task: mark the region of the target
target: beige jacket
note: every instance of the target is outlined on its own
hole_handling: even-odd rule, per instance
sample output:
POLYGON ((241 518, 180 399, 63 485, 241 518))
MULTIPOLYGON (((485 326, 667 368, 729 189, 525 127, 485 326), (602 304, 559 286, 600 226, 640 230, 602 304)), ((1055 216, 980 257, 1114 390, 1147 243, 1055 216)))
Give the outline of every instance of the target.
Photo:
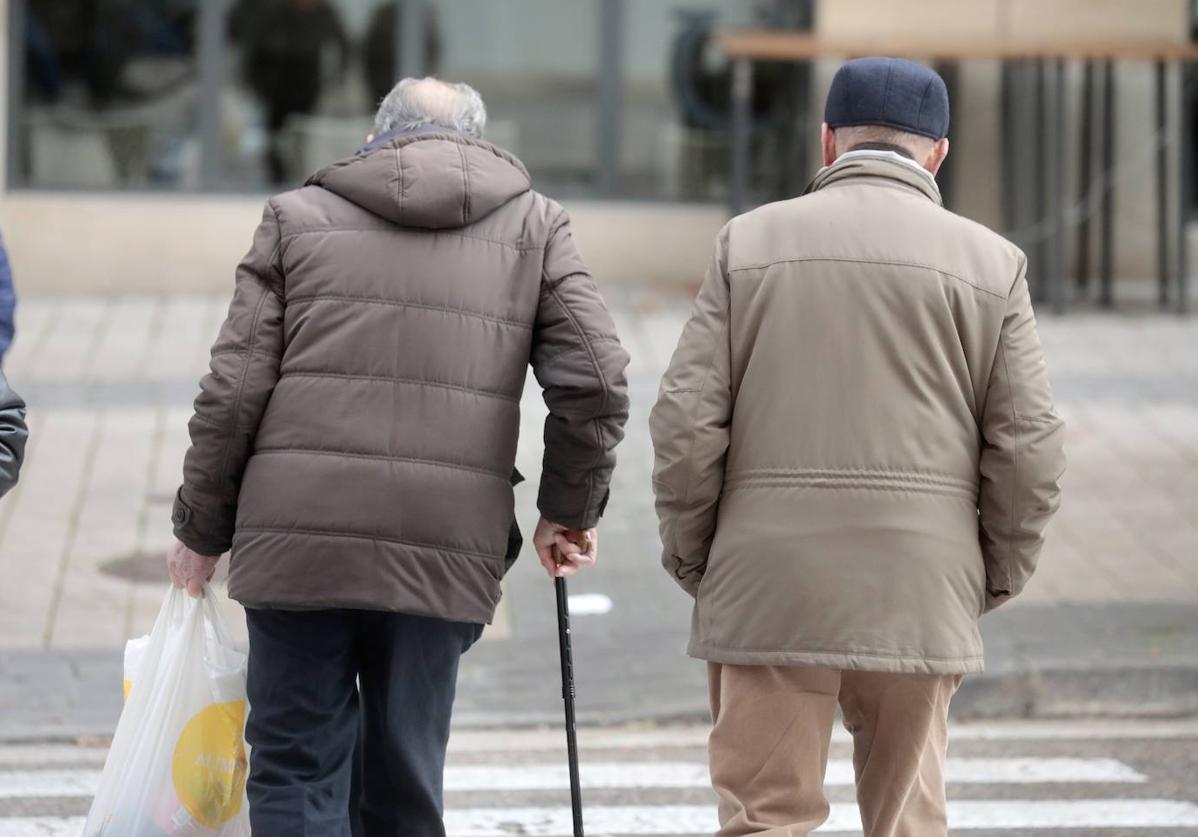
POLYGON ((424 131, 387 135, 356 155, 321 170, 303 187, 270 200, 250 251, 238 269, 236 288, 190 423, 191 443, 174 512, 175 533, 189 547, 212 556, 232 548, 230 594, 248 607, 343 608, 395 611, 465 622, 489 622, 500 596, 500 581, 518 551, 520 539, 513 522, 513 486, 521 397, 530 363, 549 406, 538 506, 546 518, 571 527, 592 527, 602 514, 629 404, 624 372, 628 359, 600 293, 578 253, 564 209, 533 190, 523 164, 494 145, 456 135, 424 131))
POLYGON ((1047 522, 1058 506, 1064 432, 1054 407, 1028 293, 1025 256, 1005 239, 944 209, 932 178, 885 154, 855 155, 821 171, 803 197, 765 206, 732 220, 721 232, 707 276, 661 386, 650 420, 656 458, 653 476, 666 570, 696 599, 690 654, 729 664, 805 664, 875 671, 961 673, 983 668, 977 617, 1020 592, 1035 568, 1047 522))

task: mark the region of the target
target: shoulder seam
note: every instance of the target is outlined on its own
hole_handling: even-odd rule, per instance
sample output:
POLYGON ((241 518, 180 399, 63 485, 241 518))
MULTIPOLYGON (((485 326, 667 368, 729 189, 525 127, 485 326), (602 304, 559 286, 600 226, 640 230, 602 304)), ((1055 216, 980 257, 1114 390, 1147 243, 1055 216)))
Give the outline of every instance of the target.
POLYGON ((728 273, 764 269, 779 264, 810 262, 833 262, 897 266, 921 269, 936 272, 956 280, 980 292, 1004 301, 1006 296, 983 287, 955 273, 936 266, 922 263, 891 259, 875 259, 840 257, 796 257, 765 262, 728 267, 728 273))

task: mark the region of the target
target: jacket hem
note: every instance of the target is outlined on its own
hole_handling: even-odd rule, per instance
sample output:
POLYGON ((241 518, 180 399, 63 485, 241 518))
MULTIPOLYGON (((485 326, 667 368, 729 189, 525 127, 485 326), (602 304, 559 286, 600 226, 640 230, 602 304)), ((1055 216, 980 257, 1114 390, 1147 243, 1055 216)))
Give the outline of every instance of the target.
POLYGON ((688 648, 688 656, 714 663, 735 665, 790 666, 816 666, 842 670, 868 671, 890 673, 939 674, 966 674, 979 673, 984 670, 984 657, 979 655, 948 658, 934 658, 906 655, 896 655, 855 651, 821 651, 793 650, 763 651, 719 648, 692 641, 688 648))
POLYGON ((498 600, 485 611, 475 609, 444 611, 416 606, 396 606, 358 597, 330 597, 317 603, 307 596, 290 597, 284 594, 275 594, 262 599, 230 590, 229 596, 247 609, 303 612, 329 610, 355 610, 406 614, 407 615, 440 619, 444 621, 488 625, 492 624, 498 600))

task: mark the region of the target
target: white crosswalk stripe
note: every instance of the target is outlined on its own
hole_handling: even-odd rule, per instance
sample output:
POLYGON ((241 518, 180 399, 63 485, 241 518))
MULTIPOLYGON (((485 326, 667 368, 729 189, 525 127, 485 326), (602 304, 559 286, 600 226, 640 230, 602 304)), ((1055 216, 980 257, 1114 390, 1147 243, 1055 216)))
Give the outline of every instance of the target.
MULTIPOLYGON (((946 768, 949 782, 960 784, 1096 783, 1141 783, 1147 778, 1121 762, 1111 759, 1043 758, 1012 758, 1008 759, 950 759, 946 768)), ((671 788, 709 788, 708 767, 702 762, 601 762, 585 764, 581 770, 586 787, 597 789, 671 788)), ((513 768, 493 765, 451 766, 446 770, 446 791, 511 791, 568 789, 568 773, 563 765, 529 764, 513 768)), ((42 770, 0 771, 0 798, 38 797, 43 798, 90 796, 94 794, 100 775, 98 770, 42 770)), ((850 786, 854 783, 853 767, 848 760, 831 760, 829 764, 825 784, 831 787, 850 786)))
MULTIPOLYGON (((1198 828, 1198 804, 1168 800, 1037 801, 1011 800, 1002 802, 974 801, 950 802, 948 815, 951 831, 993 829, 1106 828, 1198 828)), ((589 831, 597 834, 667 835, 714 832, 719 826, 712 806, 669 806, 620 806, 587 808, 585 821, 589 831)), ((516 834, 532 837, 569 837, 572 833, 570 809, 554 808, 480 809, 446 812, 447 832, 457 837, 499 837, 516 834)), ((817 833, 860 832, 861 821, 855 804, 832 804, 830 817, 817 833)))
MULTIPOLYGON (((1010 757, 993 757, 993 741, 1026 742, 1036 738, 982 734, 973 738, 981 748, 949 759, 947 767, 951 797, 948 819, 953 833, 983 830, 1053 834, 1079 830, 1198 831, 1198 800, 1163 798, 1148 775, 1122 759, 1102 756, 1092 747, 1085 757, 1061 755, 1072 751, 1054 745, 1047 756, 1028 755, 1030 743, 1015 743, 1010 757)), ((583 779, 587 793, 586 832, 597 837, 711 834, 717 827, 715 806, 702 753, 702 734, 689 730, 585 732, 583 779)), ((447 832, 452 837, 568 837, 572 832, 567 773, 559 758, 560 736, 537 733, 466 734, 453 743, 446 779, 448 797, 447 832)), ((97 785, 105 753, 102 748, 61 745, 0 746, 0 837, 79 837, 88 803, 97 785)), ((828 821, 818 830, 820 835, 860 834, 861 821, 852 797, 853 769, 848 759, 830 759, 826 783, 833 801, 828 821)), ((1051 731, 1039 741, 1057 742, 1063 738, 1051 731)), ((834 755, 846 755, 843 745, 834 755)))

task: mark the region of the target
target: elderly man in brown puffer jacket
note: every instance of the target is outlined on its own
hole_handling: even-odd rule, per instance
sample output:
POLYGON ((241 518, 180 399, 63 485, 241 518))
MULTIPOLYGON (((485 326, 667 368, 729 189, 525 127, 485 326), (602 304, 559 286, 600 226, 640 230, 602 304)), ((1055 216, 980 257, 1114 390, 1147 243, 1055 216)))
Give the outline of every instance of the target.
POLYGON ((656 454, 654 478, 666 569, 695 600, 691 654, 709 662, 712 779, 720 798, 721 835, 806 835, 829 816, 822 787, 834 714, 838 703, 854 739, 858 800, 867 837, 932 837, 946 833, 944 765, 948 703, 963 675, 983 668, 977 617, 1020 593, 1036 565, 1046 524, 1058 505, 1064 427, 1055 411, 1029 297, 1024 254, 1003 238, 944 209, 934 175, 948 151, 948 92, 935 72, 911 62, 876 58, 848 62, 832 83, 823 135, 824 165, 803 197, 764 206, 730 221, 718 238, 714 258, 664 380, 650 423, 656 454))
POLYGON ((445 835, 441 819, 443 766, 459 656, 479 637, 500 598, 500 582, 521 546, 512 511, 519 405, 530 362, 549 409, 534 547, 551 574, 568 574, 595 561, 594 526, 605 508, 616 447, 627 415, 626 357, 600 294, 578 254, 564 209, 531 189, 529 174, 515 157, 481 139, 486 110, 471 88, 428 79, 402 81, 383 102, 364 150, 315 174, 305 187, 270 199, 249 254, 237 270, 236 290, 190 425, 192 441, 173 515, 179 544, 171 555, 172 576, 197 593, 221 554, 232 548, 229 594, 246 606, 250 639, 248 740, 252 748, 248 789, 255 835, 336 835, 445 835), (565 535, 587 529, 592 546, 584 554, 565 535))

